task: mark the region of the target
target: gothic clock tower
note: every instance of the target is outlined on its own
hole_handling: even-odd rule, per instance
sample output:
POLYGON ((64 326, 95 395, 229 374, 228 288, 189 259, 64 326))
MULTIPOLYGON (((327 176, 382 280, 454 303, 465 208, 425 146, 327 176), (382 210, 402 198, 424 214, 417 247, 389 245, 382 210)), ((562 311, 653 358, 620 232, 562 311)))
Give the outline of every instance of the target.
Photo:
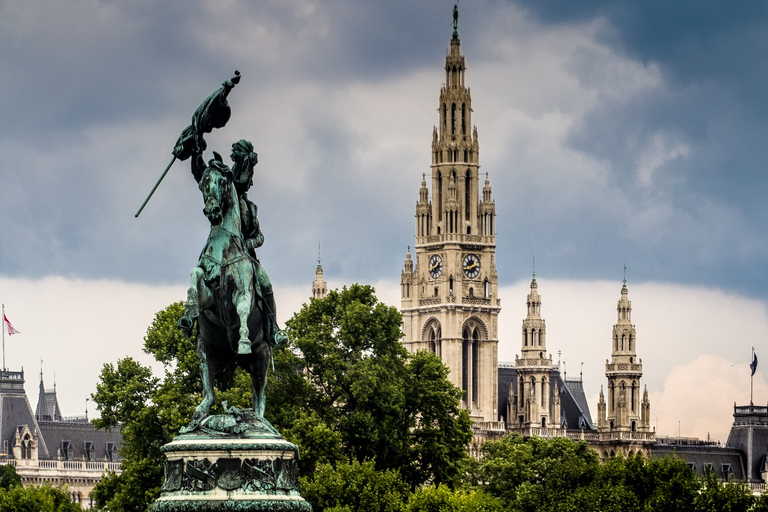
POLYGON ((465 85, 465 60, 461 53, 458 32, 458 9, 454 7, 453 33, 445 63, 445 83, 440 92, 438 112, 439 124, 432 133, 430 181, 423 176, 416 209, 415 263, 408 249, 401 279, 401 311, 403 315, 404 344, 409 351, 429 350, 439 356, 450 370, 449 379, 464 391, 463 404, 475 421, 498 421, 497 380, 497 320, 501 305, 497 295, 498 279, 495 264, 495 209, 487 173, 480 191, 478 128, 471 126, 471 92, 465 85))

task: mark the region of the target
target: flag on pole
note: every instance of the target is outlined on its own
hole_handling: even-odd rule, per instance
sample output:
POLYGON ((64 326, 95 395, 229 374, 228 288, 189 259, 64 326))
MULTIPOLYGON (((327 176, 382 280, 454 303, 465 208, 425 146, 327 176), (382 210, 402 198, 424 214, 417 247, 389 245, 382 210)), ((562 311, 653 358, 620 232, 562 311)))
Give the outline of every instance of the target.
POLYGON ((7 318, 5 314, 3 312, 3 318, 5 326, 9 335, 11 335, 20 333, 21 332, 16 329, 15 329, 7 318))
POLYGON ((751 377, 755 374, 758 363, 758 359, 757 358, 756 353, 753 353, 753 360, 750 364, 751 372, 751 377))

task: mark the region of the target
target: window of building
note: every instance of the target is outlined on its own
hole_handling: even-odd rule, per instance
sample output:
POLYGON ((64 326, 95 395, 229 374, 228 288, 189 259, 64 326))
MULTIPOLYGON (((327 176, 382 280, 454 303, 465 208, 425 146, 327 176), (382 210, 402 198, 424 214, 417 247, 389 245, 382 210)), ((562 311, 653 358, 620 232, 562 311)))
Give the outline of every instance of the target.
POLYGON ((85 441, 84 446, 84 450, 86 458, 89 461, 94 461, 95 459, 95 446, 93 442, 91 441, 85 441))
POLYGON ((116 444, 113 442, 107 442, 106 445, 106 451, 107 457, 110 462, 112 462, 116 461, 117 457, 117 453, 116 444))
POLYGON ((713 463, 704 463, 704 472, 707 473, 713 471, 713 463))
POLYGON ((696 464, 693 462, 688 462, 687 464, 690 470, 692 471, 696 471, 696 464))
POLYGON ((62 443, 62 457, 66 460, 73 460, 73 449, 72 444, 70 440, 63 440, 62 443))

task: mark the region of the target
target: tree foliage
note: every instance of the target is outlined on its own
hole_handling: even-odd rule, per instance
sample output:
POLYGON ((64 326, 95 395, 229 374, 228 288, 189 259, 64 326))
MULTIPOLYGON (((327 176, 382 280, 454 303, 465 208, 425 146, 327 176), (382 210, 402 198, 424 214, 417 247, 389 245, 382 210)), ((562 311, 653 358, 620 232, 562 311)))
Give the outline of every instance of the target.
POLYGON ((21 478, 18 474, 14 466, 10 464, 4 464, 0 466, 0 487, 7 490, 17 486, 21 486, 21 478))
POLYGON ((9 488, 0 487, 0 512, 81 512, 79 504, 72 503, 66 492, 60 488, 47 485, 41 486, 32 486, 24 488, 18 484, 9 488))
MULTIPOLYGON (((299 471, 312 496, 324 496, 315 478, 322 472, 333 472, 335 480, 353 486, 358 476, 348 468, 360 469, 374 481, 413 489, 427 482, 455 486, 461 479, 468 460, 466 446, 472 436, 469 415, 459 408, 461 392, 447 380, 448 370, 437 357, 424 353, 409 355, 401 344, 401 317, 397 309, 379 303, 371 286, 354 285, 307 304, 287 324, 291 340, 290 349, 273 352, 275 371, 269 374, 266 416, 287 439, 300 445, 299 471)), ((157 314, 145 337, 144 350, 164 366, 163 378, 154 377, 151 369, 128 357, 104 366, 93 398, 102 416, 95 423, 98 428, 122 428, 122 474, 109 473, 92 492, 98 506, 114 512, 143 510, 159 496, 162 479, 162 445, 169 442, 190 419, 201 396, 199 362, 193 342, 186 339, 176 325, 184 310, 183 303, 175 303, 157 314)), ((240 407, 251 407, 251 383, 248 375, 239 370, 227 391, 217 391, 217 401, 210 413, 220 413, 223 400, 240 407)), ((346 496, 334 506, 358 507, 359 503, 346 496)))
POLYGON ((748 489, 742 484, 718 481, 711 472, 700 480, 682 459, 674 457, 648 458, 638 454, 627 458, 615 457, 600 465, 595 453, 583 442, 577 443, 565 438, 546 440, 534 437, 525 440, 516 433, 483 445, 483 458, 478 466, 476 478, 478 487, 502 500, 507 510, 544 512, 555 511, 636 512, 679 511, 703 512, 716 511, 747 512, 755 501, 748 489))
POLYGON ((313 299, 287 323, 292 347, 275 356, 277 371, 271 376, 268 390, 269 416, 288 438, 297 443, 306 457, 300 472, 304 476, 312 475, 317 464, 342 460, 372 461, 378 470, 397 470, 411 489, 428 482, 454 484, 461 478, 467 458, 466 446, 471 438, 471 425, 467 413, 459 408, 461 392, 447 380, 448 370, 436 356, 422 352, 409 356, 401 342, 401 316, 397 309, 378 302, 372 286, 355 285, 332 291, 323 299, 313 299))
MULTIPOLYGON (((121 428, 122 438, 121 454, 123 458, 121 474, 108 473, 92 492, 99 508, 107 508, 112 512, 142 511, 159 496, 163 473, 163 458, 160 448, 178 434, 179 429, 188 423, 201 397, 199 362, 193 341, 186 338, 177 326, 178 319, 184 314, 184 303, 178 302, 157 313, 144 339, 144 351, 164 365, 164 378, 153 377, 152 369, 129 357, 118 361, 116 365, 108 363, 103 366, 99 383, 93 397, 101 416, 94 421, 95 427, 110 429, 121 428)), ((242 406, 250 402, 250 383, 239 376, 227 394, 219 393, 217 406, 220 411, 220 400, 229 398, 231 403, 242 406)))

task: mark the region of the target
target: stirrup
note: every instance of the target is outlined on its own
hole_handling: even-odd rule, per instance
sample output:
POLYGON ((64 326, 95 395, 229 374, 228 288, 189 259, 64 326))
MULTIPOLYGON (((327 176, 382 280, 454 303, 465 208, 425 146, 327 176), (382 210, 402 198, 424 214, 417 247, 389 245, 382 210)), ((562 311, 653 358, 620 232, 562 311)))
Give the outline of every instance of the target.
POLYGON ((288 343, 289 339, 287 332, 284 330, 278 330, 275 334, 271 345, 275 348, 288 343))

